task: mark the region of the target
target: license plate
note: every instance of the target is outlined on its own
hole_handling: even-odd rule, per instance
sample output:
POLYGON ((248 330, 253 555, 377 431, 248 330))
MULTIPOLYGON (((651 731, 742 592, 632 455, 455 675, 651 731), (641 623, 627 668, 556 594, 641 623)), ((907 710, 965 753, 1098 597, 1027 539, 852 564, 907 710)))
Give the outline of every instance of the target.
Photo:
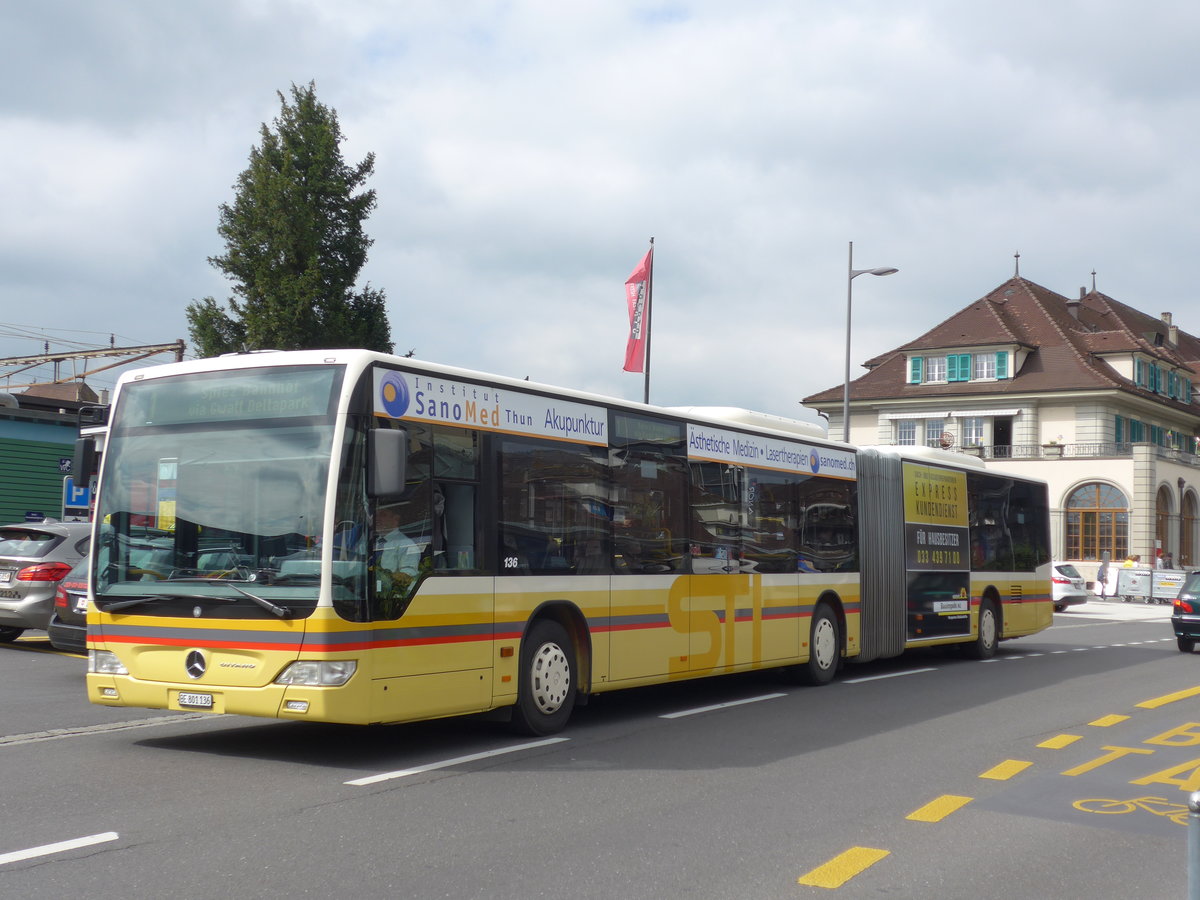
POLYGON ((12 570, 0 570, 0 583, 10 583, 12 575, 12 570))
POLYGON ((76 600, 74 608, 75 613, 86 614, 87 610, 87 597, 84 595, 76 600))
POLYGON ((207 693, 185 692, 178 693, 178 702, 180 706, 184 706, 198 708, 212 708, 213 704, 213 696, 207 693))

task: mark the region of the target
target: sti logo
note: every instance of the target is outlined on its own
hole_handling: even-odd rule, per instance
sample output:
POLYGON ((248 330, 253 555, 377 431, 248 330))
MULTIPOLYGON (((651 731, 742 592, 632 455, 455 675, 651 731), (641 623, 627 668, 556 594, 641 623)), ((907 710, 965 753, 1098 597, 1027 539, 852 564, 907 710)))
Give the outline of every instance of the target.
POLYGON ((814 474, 818 473, 820 468, 820 458, 818 453, 814 448, 810 453, 809 461, 810 469, 814 474))
POLYGON ((406 382, 401 374, 390 370, 382 376, 379 387, 379 400, 386 413, 393 418, 401 418, 407 411, 410 400, 410 393, 406 382))

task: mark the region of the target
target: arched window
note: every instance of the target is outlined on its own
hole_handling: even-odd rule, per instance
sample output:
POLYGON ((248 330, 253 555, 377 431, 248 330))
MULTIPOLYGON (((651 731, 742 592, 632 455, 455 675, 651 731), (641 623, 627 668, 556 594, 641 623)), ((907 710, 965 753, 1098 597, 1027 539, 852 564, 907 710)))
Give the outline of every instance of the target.
POLYGON ((1196 494, 1190 491, 1185 494, 1183 499, 1182 512, 1180 524, 1180 538, 1179 553, 1175 564, 1179 567, 1192 567, 1195 563, 1195 545, 1197 533, 1196 527, 1198 515, 1196 494))
POLYGON ((1156 497, 1156 516, 1155 521, 1156 545, 1164 554, 1171 549, 1172 542, 1170 538, 1172 512, 1173 504, 1170 489, 1164 485, 1159 488, 1156 497))
POLYGON ((1111 560, 1118 561, 1128 555, 1128 529, 1129 519, 1128 502, 1123 492, 1113 486, 1101 483, 1088 483, 1074 490, 1066 502, 1066 558, 1074 560, 1099 560, 1106 550, 1111 560))

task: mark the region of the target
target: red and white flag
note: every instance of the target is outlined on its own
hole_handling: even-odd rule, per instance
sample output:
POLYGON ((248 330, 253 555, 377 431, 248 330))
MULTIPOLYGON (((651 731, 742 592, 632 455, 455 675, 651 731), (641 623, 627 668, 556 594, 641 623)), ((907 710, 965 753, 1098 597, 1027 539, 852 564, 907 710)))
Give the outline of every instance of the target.
POLYGON ((643 372, 645 361, 645 347, 648 334, 648 324, 646 318, 649 296, 653 248, 650 248, 626 281, 626 292, 630 323, 630 332, 627 344, 624 372, 643 372))

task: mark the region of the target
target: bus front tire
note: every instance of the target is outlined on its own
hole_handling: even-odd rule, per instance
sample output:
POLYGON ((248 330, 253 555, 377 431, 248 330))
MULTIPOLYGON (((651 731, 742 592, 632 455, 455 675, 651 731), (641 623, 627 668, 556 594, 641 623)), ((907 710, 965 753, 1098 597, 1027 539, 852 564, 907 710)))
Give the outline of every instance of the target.
POLYGON ((815 686, 827 684, 832 681, 836 673, 840 659, 841 647, 841 638, 838 620, 828 605, 821 603, 813 613, 810 629, 809 657, 806 663, 798 667, 798 674, 802 682, 815 686))
POLYGON ((537 736, 553 734, 564 728, 574 707, 577 689, 576 665, 573 645, 565 628, 555 620, 543 619, 534 624, 522 643, 519 678, 518 699, 513 709, 511 725, 518 733, 537 736))
POLYGON ((980 660, 991 659, 995 654, 998 646, 1000 629, 996 604, 992 600, 988 599, 981 604, 979 613, 978 632, 975 640, 965 647, 968 658, 980 660))

